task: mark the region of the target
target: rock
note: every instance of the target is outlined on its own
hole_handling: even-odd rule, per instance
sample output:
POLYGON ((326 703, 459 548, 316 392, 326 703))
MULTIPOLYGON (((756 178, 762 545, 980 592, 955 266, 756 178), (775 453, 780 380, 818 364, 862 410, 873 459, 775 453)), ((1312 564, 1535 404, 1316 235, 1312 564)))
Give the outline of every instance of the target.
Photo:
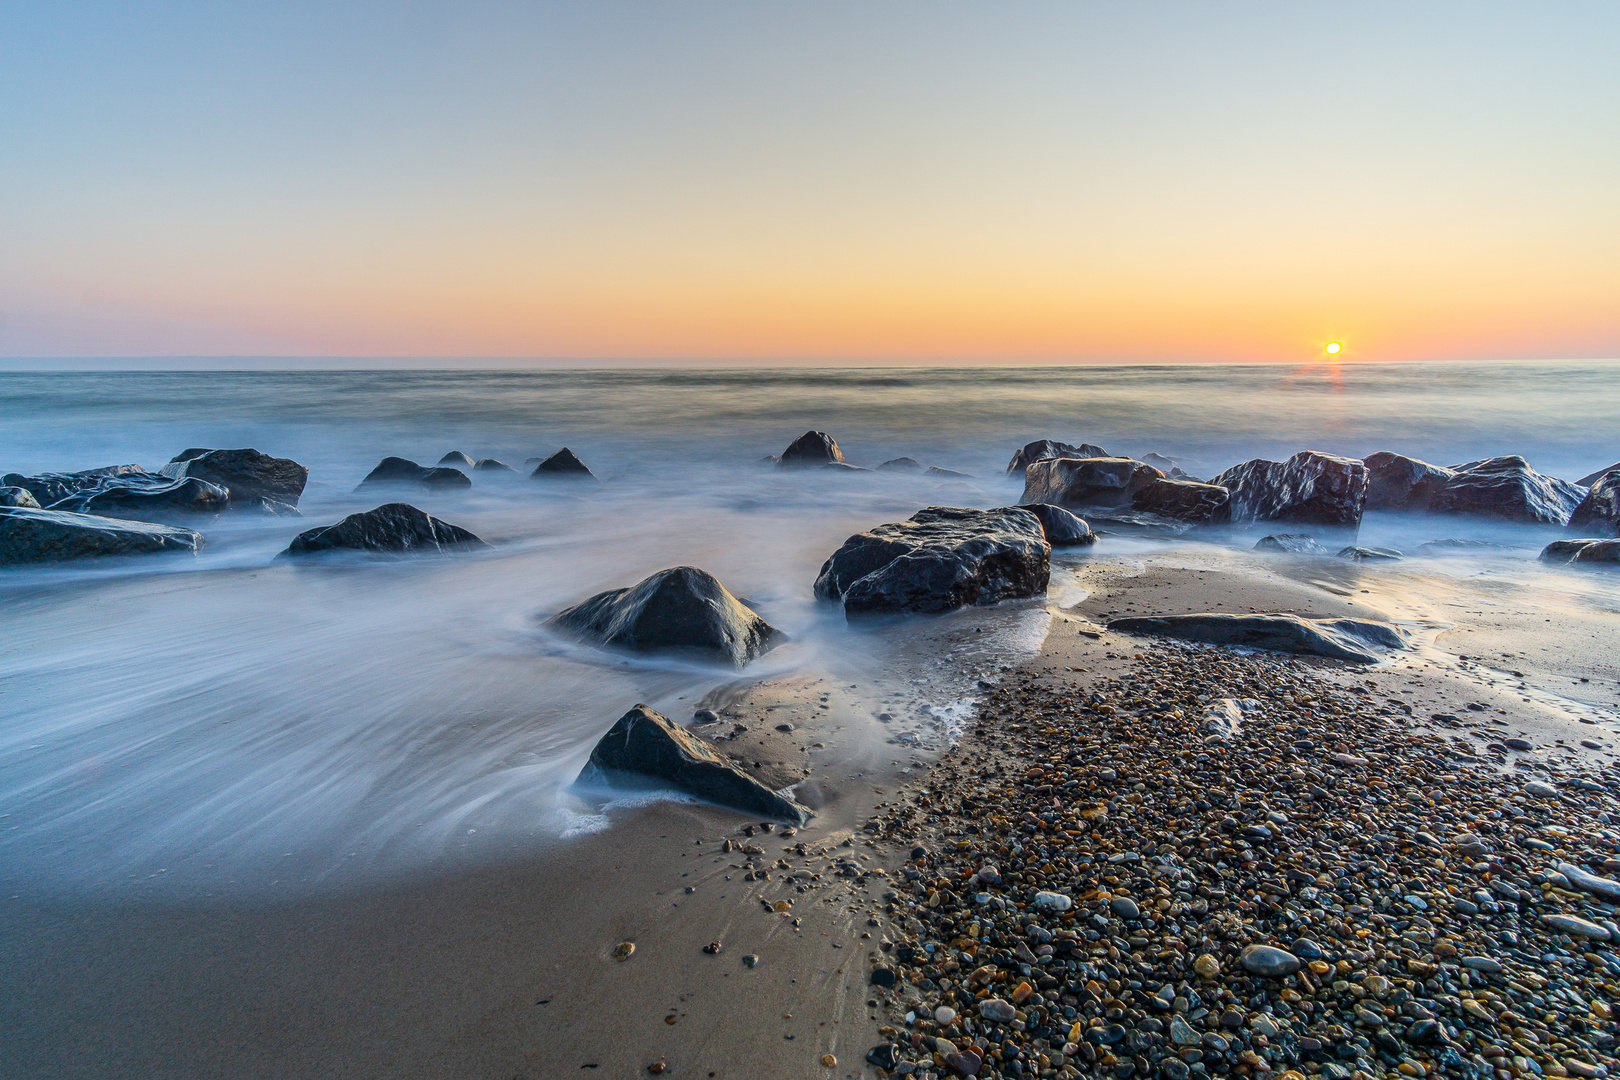
POLYGON ((1038 891, 1034 897, 1033 905, 1037 910, 1056 912, 1068 911, 1072 906, 1072 899, 1066 894, 1049 891, 1038 891))
POLYGON ((1487 974, 1496 974, 1502 971, 1501 963, 1492 958, 1484 956, 1465 956, 1460 959, 1461 966, 1487 974))
POLYGON ((1548 545, 1540 555, 1541 560, 1550 563, 1592 565, 1620 563, 1620 540, 1609 539, 1584 538, 1556 541, 1548 545))
POLYGON ((36 509, 43 509, 32 493, 26 488, 18 486, 5 486, 0 488, 0 507, 18 507, 36 509))
POLYGON ((956 1010, 948 1006, 940 1006, 934 1010, 933 1016, 936 1023, 942 1025, 948 1025, 955 1020, 958 1014, 956 1010))
POLYGON ((1083 546, 1094 544, 1097 538, 1086 521, 1060 507, 1045 503, 1035 503, 1016 507, 1034 515, 1040 522, 1045 539, 1052 548, 1083 546))
POLYGON ((1610 931, 1601 926, 1575 916, 1560 914, 1545 914, 1541 916, 1543 923, 1555 930, 1576 937, 1593 940, 1610 940, 1610 931))
POLYGON ((999 998, 990 998, 979 1001, 978 1010, 981 1017, 988 1021, 1002 1023, 1010 1022, 1017 1017, 1017 1009, 1009 1003, 999 998))
POLYGON ((517 473, 516 469, 496 459, 490 458, 481 458, 473 466, 474 470, 480 472, 496 472, 517 473))
POLYGON ((1558 794, 1557 789, 1551 785, 1541 781, 1531 781, 1526 784, 1524 789, 1527 794, 1540 798, 1555 798, 1558 794))
POLYGON ((475 461, 463 452, 453 450, 442 457, 437 464, 443 466, 466 468, 474 467, 475 461))
POLYGON ((1395 549, 1380 547, 1348 546, 1337 552, 1337 557, 1358 561, 1392 561, 1404 558, 1403 554, 1395 549))
POLYGON ((1037 595, 1045 591, 1050 574, 1050 549, 1040 522, 1031 512, 1016 508, 982 510, 930 506, 903 522, 885 524, 851 537, 824 563, 813 588, 817 598, 843 601, 846 616, 880 612, 942 612, 962 606, 1037 595))
POLYGON ((576 783, 598 784, 629 776, 658 780, 699 798, 768 819, 785 821, 802 826, 814 815, 808 809, 765 786, 662 715, 640 704, 624 714, 597 744, 576 783))
POLYGON ((1543 475, 1531 468, 1523 457, 1509 454, 1452 467, 1454 473, 1434 496, 1430 507, 1435 513, 1494 517, 1521 522, 1565 525, 1586 494, 1585 490, 1564 480, 1543 475))
POLYGON ((261 508, 276 512, 282 507, 295 508, 307 483, 308 469, 294 460, 274 457, 251 448, 236 449, 190 450, 175 458, 162 469, 164 476, 191 477, 222 486, 227 490, 232 508, 261 508))
POLYGON ((1584 891, 1599 895, 1612 902, 1620 901, 1620 882, 1590 873, 1573 864, 1566 862, 1561 862, 1556 865, 1556 870, 1560 873, 1576 887, 1584 891))
POLYGON ((1282 462, 1255 459, 1230 468, 1212 478, 1211 482, 1230 491, 1229 517, 1232 522, 1242 524, 1257 521, 1294 521, 1348 528, 1358 528, 1368 488, 1367 468, 1361 461, 1305 450, 1282 462))
POLYGON ((867 1063, 880 1069, 893 1071, 899 1060, 898 1047, 893 1043, 884 1043, 873 1047, 866 1052, 865 1059, 867 1063))
POLYGON ((945 1056, 946 1065, 960 1077, 972 1077, 977 1076, 982 1065, 982 1059, 975 1053, 969 1050, 955 1052, 945 1056))
POLYGON ((1185 472, 1179 467, 1179 460, 1152 451, 1139 458, 1143 463, 1158 469, 1168 477, 1174 479, 1195 479, 1185 472))
POLYGON ((530 475, 534 479, 596 479, 594 475, 574 453, 565 447, 539 463, 530 475))
POLYGON ((40 507, 45 508, 81 491, 95 486, 107 477, 123 475, 150 475, 142 466, 130 464, 104 467, 71 473, 46 473, 30 476, 13 473, 0 477, 0 485, 25 488, 31 494, 40 507))
POLYGON ((141 472, 108 476, 52 504, 49 509, 110 517, 148 519, 181 514, 218 514, 227 508, 229 495, 224 487, 191 477, 175 479, 166 476, 141 472))
POLYGON ((397 553, 433 551, 439 553, 489 547, 486 543, 469 531, 442 521, 407 503, 388 503, 362 513, 351 514, 335 524, 309 530, 297 535, 282 556, 297 556, 339 550, 397 553))
POLYGON ((467 488, 471 486, 471 481, 465 474, 455 469, 446 467, 427 468, 407 459, 392 456, 384 459, 357 485, 356 492, 369 486, 411 484, 436 489, 467 488))
POLYGON ((1289 976, 1300 970, 1302 963, 1299 958, 1287 951, 1273 946, 1254 944, 1244 948, 1240 955, 1240 962, 1245 969, 1252 974, 1266 977, 1279 978, 1289 976))
POLYGON ((1141 917, 1140 911, 1135 901, 1128 897, 1113 897, 1109 902, 1110 908, 1115 915, 1122 919, 1135 920, 1141 917))
POLYGON ((1427 542, 1415 548, 1414 554, 1421 557, 1443 557, 1488 554, 1512 551, 1508 546, 1494 542, 1452 538, 1446 538, 1427 542))
POLYGON ((1007 474, 1019 474, 1024 472, 1030 464, 1040 461, 1069 457, 1074 458, 1105 458, 1110 456, 1100 447, 1090 444, 1072 445, 1051 440, 1038 440, 1027 444, 1014 453, 1007 468, 1007 474))
POLYGON ((694 721, 698 723, 712 723, 718 721, 719 717, 715 711, 708 709, 699 709, 694 712, 693 717, 694 721))
POLYGON ((827 433, 812 430, 805 433, 788 446, 777 460, 777 468, 787 468, 813 466, 845 461, 837 442, 827 433))
POLYGON ((1620 461, 1596 471, 1576 481, 1578 485, 1589 488, 1595 485, 1600 478, 1609 473, 1620 472, 1620 461))
POLYGON ((1254 545, 1254 550, 1315 555, 1327 555, 1329 551, 1310 536, 1305 534, 1277 534, 1264 537, 1254 545))
POLYGON ((1425 511, 1429 509, 1435 495, 1455 474, 1453 470, 1430 464, 1421 460, 1389 452, 1377 452, 1363 459, 1368 472, 1368 489, 1365 509, 1404 511, 1425 511))
POLYGON ((203 536, 193 530, 165 525, 38 508, 18 507, 0 507, 0 565, 52 562, 87 558, 185 551, 196 554, 203 548, 203 536))
POLYGON ((1568 524, 1570 530, 1585 536, 1609 538, 1620 537, 1620 469, 1599 476, 1589 487, 1588 493, 1571 514, 1568 524))
POLYGON ((548 619, 549 624, 597 645, 646 652, 692 652, 739 667, 781 643, 786 637, 733 596, 713 575, 694 567, 677 567, 657 572, 632 587, 605 591, 548 619))
POLYGON ((896 980, 896 972, 891 968, 880 966, 873 969, 869 975, 869 984, 883 988, 892 987, 896 980))
POLYGON ((1170 1040, 1174 1045, 1187 1047, 1196 1046, 1201 1042, 1202 1036, 1194 1029, 1179 1015, 1173 1015, 1170 1021, 1170 1040))
POLYGON ((887 460, 878 466, 876 471, 887 471, 909 473, 923 472, 923 466, 913 458, 906 457, 887 460))
POLYGON ((1164 479, 1163 474, 1156 469, 1129 458, 1052 458, 1033 462, 1025 470, 1025 487, 1020 503, 1046 503, 1064 506, 1130 506, 1136 493, 1151 482, 1164 479))
POLYGON ((1199 482, 1190 478, 1165 478, 1150 481, 1138 489, 1132 497, 1131 505, 1135 510, 1193 524, 1212 524, 1227 520, 1230 495, 1226 489, 1214 484, 1199 482))
POLYGON ((1379 658, 1373 649, 1402 649, 1407 646, 1404 632, 1389 624, 1353 619, 1309 619, 1287 614, 1207 614, 1131 617, 1109 621, 1109 630, 1159 635, 1218 644, 1239 645, 1334 658, 1357 663, 1375 663, 1379 658))

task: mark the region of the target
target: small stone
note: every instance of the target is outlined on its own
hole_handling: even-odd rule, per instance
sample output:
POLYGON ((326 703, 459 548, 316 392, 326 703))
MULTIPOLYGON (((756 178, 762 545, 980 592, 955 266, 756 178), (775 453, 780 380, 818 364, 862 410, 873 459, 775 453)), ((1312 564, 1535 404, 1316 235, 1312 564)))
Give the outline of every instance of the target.
POLYGON ((1038 891, 1034 898, 1033 905, 1037 910, 1050 911, 1059 913, 1068 911, 1072 906, 1072 899, 1066 894, 1044 891, 1038 891))
POLYGON ((1250 1020, 1248 1026, 1252 1032, 1269 1038, 1277 1035, 1281 1029, 1274 1020, 1262 1012, 1250 1020))
POLYGON ((1525 792, 1533 796, 1545 798, 1555 798, 1558 794, 1557 789, 1550 784, 1536 780, 1527 783, 1524 787, 1525 792))
POLYGON ((712 955, 719 954, 722 950, 722 944, 718 941, 713 941, 703 947, 703 952, 712 955))
POLYGON ((790 723, 783 723, 775 726, 775 730, 779 732, 790 733, 795 730, 795 726, 790 723))
POLYGON ((1268 977, 1286 977, 1299 971, 1302 965, 1298 957, 1284 950, 1272 946, 1262 945, 1249 945, 1240 953, 1240 961, 1243 967, 1252 974, 1268 977))
POLYGON ((837 1059, 835 1055, 829 1053, 821 1056, 820 1063, 823 1068, 833 1068, 837 1066, 837 1059))
POLYGON ((1140 912, 1137 904, 1131 898, 1121 896, 1110 899, 1109 905, 1114 914, 1123 919, 1135 920, 1140 918, 1140 912))
POLYGON ((1020 982, 1010 996, 1012 1003, 1016 1005, 1021 1004, 1029 998, 1034 992, 1034 988, 1027 982, 1020 982))
POLYGON ((996 998, 981 1000, 978 1005, 978 1010, 981 1017, 988 1021, 1004 1023, 1012 1021, 1017 1016, 1017 1009, 1007 1001, 996 998))
POLYGON ((934 1010, 933 1014, 935 1022, 943 1026, 948 1025, 955 1020, 958 1014, 955 1009, 942 1005, 934 1010))
POLYGON ((1492 958, 1484 956, 1466 956, 1461 958, 1460 962, 1464 967, 1487 974, 1495 974, 1503 971, 1500 963, 1492 958))
POLYGON ((957 1075, 965 1077, 977 1076, 982 1065, 982 1061, 977 1054, 967 1051, 960 1051, 946 1056, 946 1063, 957 1075))
POLYGON ((898 1056, 897 1047, 892 1043, 884 1043, 873 1047, 866 1053, 865 1058, 867 1063, 884 1070, 894 1070, 898 1062, 898 1056))
POLYGON ((869 984, 885 988, 893 986, 896 980, 896 974, 893 969, 880 966, 872 970, 869 977, 869 984))
POLYGON ((1221 971, 1221 967, 1217 959, 1213 955, 1205 953, 1199 956, 1194 963, 1194 970, 1202 978, 1211 980, 1217 977, 1221 971))
POLYGON ((1542 915, 1543 922, 1557 930, 1570 935, 1593 940, 1609 940, 1610 932, 1602 926, 1574 916, 1559 914, 1542 915))
POLYGON ((1522 738, 1515 737, 1503 740, 1505 746, 1510 749, 1521 752, 1528 752, 1534 749, 1533 744, 1522 738))
POLYGON ((747 954, 742 957, 742 962, 745 967, 751 969, 755 968, 760 964, 761 960, 757 954, 747 954))
POLYGON ((715 711, 707 709, 699 709, 694 712, 693 717, 695 722, 700 723, 709 723, 716 722, 719 718, 715 711))
POLYGON ((621 962, 627 960, 634 953, 635 949, 634 943, 626 941, 617 945, 613 951, 612 955, 615 960, 621 962))
POLYGON ((1188 1047, 1199 1045, 1201 1036, 1178 1014, 1171 1017, 1170 1024, 1170 1038, 1174 1045, 1188 1047))

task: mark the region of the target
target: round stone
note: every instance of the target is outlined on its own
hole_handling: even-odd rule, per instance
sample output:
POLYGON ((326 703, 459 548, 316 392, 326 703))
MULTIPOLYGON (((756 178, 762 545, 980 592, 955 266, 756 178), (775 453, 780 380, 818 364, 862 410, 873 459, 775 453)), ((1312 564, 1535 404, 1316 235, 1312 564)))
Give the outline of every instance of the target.
POLYGON ((1215 979, 1220 973, 1221 967, 1217 959, 1212 955, 1206 953, 1199 956, 1194 962, 1194 970, 1202 979, 1215 979))
POLYGON ((1255 975, 1278 978, 1289 976, 1299 971, 1303 963, 1298 957, 1288 951, 1268 945, 1249 945, 1240 954, 1240 961, 1245 970, 1255 975))
POLYGON ((1109 905, 1114 914, 1123 919, 1135 920, 1140 918, 1140 911, 1135 901, 1128 897, 1119 896, 1111 899, 1109 905))

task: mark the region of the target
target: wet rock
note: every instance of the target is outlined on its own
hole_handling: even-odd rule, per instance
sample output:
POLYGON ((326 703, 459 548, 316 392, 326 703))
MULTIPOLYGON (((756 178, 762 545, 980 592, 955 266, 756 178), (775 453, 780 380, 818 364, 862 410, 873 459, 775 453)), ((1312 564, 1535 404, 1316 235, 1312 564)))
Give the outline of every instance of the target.
POLYGON ((28 489, 18 486, 0 487, 0 507, 17 507, 37 509, 42 509, 35 497, 28 489))
POLYGON ((935 466, 931 466, 925 470, 925 475, 929 477, 949 479, 973 479, 972 475, 935 466))
POLYGON ((571 479, 596 480, 594 474, 572 451, 564 447, 539 463, 530 475, 531 479, 571 479))
POLYGON ((357 486, 356 491, 369 487, 388 485, 417 485, 433 489, 450 489, 471 487, 471 481, 465 474, 453 468, 443 467, 427 468, 407 459, 392 456, 384 459, 357 486))
POLYGON ((1522 522, 1565 525, 1586 494, 1585 490, 1566 481, 1538 473, 1521 456, 1509 455, 1480 460, 1453 467, 1454 473, 1434 496, 1431 507, 1435 513, 1491 517, 1522 522))
POLYGON ((1544 548, 1540 556, 1541 561, 1558 564, 1579 564, 1585 566, 1620 563, 1620 540, 1610 539, 1583 538, 1557 541, 1544 548))
POLYGON ((1282 978, 1293 974, 1301 969, 1302 963, 1300 959, 1288 951, 1272 946, 1256 944, 1245 947, 1240 954, 1240 961, 1245 970, 1253 974, 1265 977, 1282 978))
POLYGON ((1571 531, 1586 536, 1605 538, 1620 537, 1620 469, 1599 476, 1589 487, 1588 493, 1571 514, 1568 525, 1571 531))
POLYGON ((847 615, 887 612, 941 612, 963 606, 1037 595, 1045 591, 1050 571, 1050 549, 1039 520, 1030 512, 1016 508, 989 510, 929 507, 904 522, 886 524, 850 537, 823 565, 813 588, 819 599, 842 600, 847 615))
POLYGON ((869 984, 883 988, 892 987, 896 980, 896 972, 891 968, 880 966, 873 969, 869 975, 869 984))
POLYGON ((777 468, 816 466, 844 461, 844 457, 836 441, 827 433, 813 430, 805 433, 788 446, 777 460, 777 468))
POLYGON ((731 594, 715 576, 695 567, 677 567, 657 572, 632 587, 605 591, 552 617, 547 624, 595 644, 641 652, 692 653, 739 667, 781 643, 786 637, 731 594))
POLYGON ((1053 440, 1037 440, 1022 447, 1013 455, 1007 468, 1007 474, 1023 474, 1029 465, 1036 462, 1060 458, 1105 458, 1111 456, 1100 447, 1090 444, 1073 445, 1053 440))
POLYGON ((865 1061, 877 1068, 885 1070, 893 1070, 900 1059, 897 1046, 892 1043, 883 1043, 869 1049, 865 1056, 865 1061))
POLYGON ((1180 460, 1150 451, 1139 459, 1144 463, 1158 469, 1171 479, 1190 480, 1199 483, 1198 478, 1186 472, 1180 467, 1180 460))
POLYGON ((1352 619, 1310 619, 1284 614, 1233 615, 1213 614, 1131 617, 1109 621, 1109 630, 1167 636, 1187 640, 1270 649, 1285 652, 1317 655, 1358 663, 1373 663, 1380 659, 1376 651, 1406 648, 1405 633, 1390 624, 1352 619))
POLYGON ((1044 503, 1037 503, 1016 507, 1034 515, 1040 522, 1045 538, 1050 546, 1054 548, 1094 545, 1097 538, 1086 521, 1061 507, 1044 503))
POLYGON ((179 478, 190 477, 226 488, 232 509, 261 509, 276 513, 284 512, 284 508, 296 508, 308 478, 308 469, 294 460, 274 457, 251 448, 188 450, 170 461, 162 470, 163 475, 179 478))
POLYGON ((1577 888, 1603 897, 1612 902, 1620 900, 1620 882, 1590 873, 1571 863, 1561 862, 1556 865, 1556 870, 1577 888))
POLYGON ((1606 474, 1620 471, 1620 461, 1589 474, 1576 481, 1578 485, 1589 488, 1595 485, 1598 480, 1606 474))
POLYGON ((662 715, 640 704, 622 716, 594 748, 576 783, 599 784, 632 777, 655 780, 702 799, 762 817, 803 826, 813 815, 807 808, 766 787, 662 715))
POLYGON ((1362 461, 1304 450, 1283 462, 1255 459, 1230 468, 1214 477, 1211 482, 1230 491, 1229 520, 1241 524, 1258 521, 1293 521, 1355 529, 1359 526, 1368 488, 1368 471, 1362 461))
POLYGON ((454 450, 445 454, 437 463, 440 466, 464 468, 472 468, 475 464, 474 459, 460 451, 454 450))
POLYGON ((43 563, 91 558, 185 551, 196 555, 203 547, 203 536, 193 530, 171 526, 45 509, 21 507, 0 507, 0 565, 43 563))
POLYGON ((409 504, 389 503, 361 513, 351 514, 335 524, 309 530, 298 535, 282 554, 286 556, 300 556, 340 550, 386 553, 445 553, 489 547, 486 543, 469 531, 442 521, 409 504))
POLYGON ((1128 920, 1135 920, 1141 918, 1141 913, 1135 901, 1128 897, 1114 897, 1109 902, 1109 907, 1116 916, 1128 920))
POLYGON ((1002 1023, 1007 1023, 1016 1018, 1017 1010, 1014 1006, 1004 1000, 997 998, 982 999, 978 1004, 978 1010, 981 1017, 988 1021, 1002 1023))
POLYGON ((1033 906, 1040 910, 1060 913, 1069 910, 1073 903, 1072 899, 1066 894, 1050 891, 1039 891, 1034 897, 1033 906))
POLYGON ((1576 937, 1592 940, 1610 940, 1610 931, 1602 926, 1575 916, 1554 913, 1542 915, 1542 922, 1557 931, 1576 937))
POLYGON ((184 515, 217 514, 226 510, 229 493, 221 486, 190 477, 177 479, 142 472, 109 476, 52 504, 50 509, 120 518, 152 519, 184 515))
POLYGON ((1329 551, 1311 536, 1304 534, 1274 534, 1262 538, 1254 546, 1254 550, 1300 554, 1327 555, 1329 551))
POLYGON ((1192 524, 1213 524, 1227 520, 1230 495, 1226 489, 1214 484, 1199 482, 1190 478, 1172 478, 1153 480, 1140 487, 1132 496, 1131 506, 1137 511, 1192 524))
POLYGON ((922 472, 924 467, 914 459, 907 456, 888 460, 877 466, 877 471, 905 473, 917 473, 922 472))
POLYGON ((1382 547, 1369 547, 1354 545, 1343 548, 1337 553, 1337 557, 1357 561, 1392 561, 1404 558, 1403 554, 1398 550, 1382 547))
POLYGON ((1130 506, 1136 493, 1151 482, 1164 479, 1163 474, 1156 469, 1129 458, 1052 458, 1031 463, 1025 470, 1025 485, 1021 504, 1046 503, 1069 507, 1096 506, 1130 506))
POLYGON ((0 484, 10 487, 20 487, 28 491, 42 508, 49 508, 54 504, 79 492, 94 487, 108 477, 124 475, 150 476, 140 465, 129 464, 97 468, 69 473, 46 473, 34 475, 11 473, 0 477, 0 484))
POLYGON ((1435 495, 1455 474, 1453 470, 1430 464, 1421 460, 1389 452, 1377 452, 1363 459, 1368 472, 1368 490, 1365 508, 1370 510, 1425 511, 1429 509, 1435 495))
POLYGON ((481 458, 472 466, 476 472, 508 473, 517 473, 516 469, 497 459, 489 458, 481 458))

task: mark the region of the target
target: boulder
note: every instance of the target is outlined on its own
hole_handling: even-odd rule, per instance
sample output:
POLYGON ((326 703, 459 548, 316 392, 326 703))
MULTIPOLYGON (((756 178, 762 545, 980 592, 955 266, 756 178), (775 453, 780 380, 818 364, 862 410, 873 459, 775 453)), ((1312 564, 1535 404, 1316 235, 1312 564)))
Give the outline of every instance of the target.
POLYGON ((877 612, 941 612, 972 604, 981 605, 1044 593, 1050 574, 1050 548, 1039 519, 1029 511, 1014 507, 986 510, 929 506, 904 522, 885 524, 850 537, 823 565, 813 588, 818 598, 843 601, 846 617, 877 612))
POLYGON ((1368 472, 1362 461, 1304 450, 1282 463, 1256 458, 1219 473, 1210 483, 1225 487, 1230 492, 1229 520, 1241 524, 1258 521, 1293 521, 1354 529, 1359 526, 1368 487, 1368 472))
POLYGON ((564 447, 538 464, 531 474, 531 478, 546 479, 583 479, 596 480, 595 476, 573 452, 564 447))
POLYGON ((1588 546, 1599 542, 1599 537, 1558 540, 1548 544, 1540 554, 1539 559, 1544 562, 1555 564, 1566 564, 1572 562, 1578 553, 1588 546))
POLYGON ((1395 549, 1380 547, 1348 546, 1338 552, 1336 557, 1359 561, 1388 561, 1399 560, 1404 557, 1402 553, 1395 549))
POLYGON ((1305 534, 1275 534, 1261 538, 1254 546, 1254 550, 1300 554, 1319 555, 1328 555, 1328 550, 1310 536, 1305 534))
POLYGON ((1228 514, 1229 492, 1221 486, 1188 479, 1163 478, 1150 481, 1136 490, 1131 499, 1133 509, 1177 521, 1193 524, 1210 524, 1226 521, 1228 514))
POLYGON ((40 505, 33 495, 28 489, 18 486, 0 487, 0 507, 16 507, 40 509, 40 505))
POLYGON ((622 716, 598 743, 575 783, 597 785, 624 779, 655 780, 706 801, 742 810, 754 816, 803 825, 813 816, 811 811, 747 775, 736 765, 656 711, 639 704, 622 716))
POLYGON ((416 485, 436 489, 466 488, 471 486, 471 481, 465 474, 456 469, 445 467, 427 468, 407 459, 392 456, 384 459, 362 481, 357 487, 357 491, 369 486, 388 485, 416 485))
POLYGON ((51 562, 87 558, 185 551, 195 554, 203 548, 203 536, 194 530, 146 522, 122 520, 64 511, 23 507, 0 507, 0 565, 51 562))
POLYGON ((1090 444, 1072 445, 1051 440, 1039 440, 1027 444, 1014 453, 1007 469, 1008 474, 1023 473, 1031 463, 1063 457, 1086 458, 1106 458, 1110 456, 1103 448, 1090 444))
POLYGON ((406 503, 388 503, 362 513, 351 514, 335 524, 309 530, 298 535, 282 554, 286 556, 306 555, 336 550, 349 550, 385 553, 432 552, 443 553, 489 546, 473 533, 435 518, 406 503))
POLYGON ((251 448, 236 449, 187 450, 161 469, 164 475, 178 478, 191 477, 224 487, 227 491, 232 508, 259 508, 275 513, 296 507, 307 482, 309 469, 290 459, 273 457, 251 448))
POLYGON ((0 477, 0 484, 24 488, 30 492, 41 507, 47 507, 83 490, 93 487, 109 476, 130 475, 151 476, 144 468, 138 465, 130 464, 104 467, 70 473, 46 473, 29 476, 13 473, 0 477))
POLYGON ((1453 470, 1390 452, 1377 452, 1363 459, 1369 476, 1365 509, 1405 511, 1420 511, 1429 509, 1435 496, 1454 475, 1453 470))
POLYGON ((481 458, 473 465, 474 471, 485 472, 497 472, 514 473, 518 471, 505 463, 493 458, 481 458))
POLYGON ((1586 496, 1571 514, 1568 524, 1570 530, 1587 536, 1610 537, 1620 536, 1620 470, 1613 470, 1599 476, 1590 486, 1586 496))
POLYGON ((1582 487, 1590 487, 1594 485, 1598 479, 1607 473, 1620 471, 1620 462, 1615 463, 1579 479, 1575 482, 1582 487))
POLYGON ((1495 517, 1520 522, 1565 525, 1587 493, 1583 488, 1560 479, 1538 473, 1522 456, 1506 455, 1472 462, 1452 467, 1453 474, 1434 496, 1430 509, 1437 513, 1495 517))
POLYGON ((178 514, 217 514, 227 509, 229 493, 224 487, 193 477, 175 478, 142 472, 105 476, 95 483, 51 504, 49 508, 83 514, 95 514, 111 517, 143 519, 178 514))
POLYGON ((776 461, 777 467, 798 467, 822 465, 828 463, 845 461, 837 442, 827 433, 812 430, 805 433, 788 446, 776 461))
POLYGON ((1037 503, 1016 507, 1034 515, 1040 522, 1046 541, 1052 548, 1082 546, 1094 544, 1098 538, 1087 522, 1065 509, 1051 504, 1037 503))
POLYGON ((547 623, 593 644, 642 652, 692 652, 739 667, 781 643, 786 637, 736 598, 713 575, 694 567, 676 567, 655 573, 632 587, 605 591, 552 617, 547 623))
POLYGON ((1136 493, 1153 481, 1166 479, 1159 470, 1129 458, 1103 457, 1099 458, 1051 458, 1033 462, 1025 469, 1025 487, 1020 503, 1048 503, 1065 506, 1131 506, 1136 493))
POLYGON ((1332 658, 1359 663, 1373 663, 1381 659, 1375 650, 1403 649, 1406 645, 1406 634, 1391 624, 1344 618, 1311 619, 1288 614, 1262 614, 1242 615, 1205 613, 1184 615, 1132 617, 1110 620, 1108 630, 1157 635, 1216 644, 1237 645, 1332 658))
POLYGON ((877 471, 887 471, 909 473, 915 473, 923 471, 923 466, 913 458, 907 457, 902 457, 883 462, 877 467, 877 471))
POLYGON ((445 454, 436 465, 460 468, 471 468, 475 466, 474 460, 464 453, 458 450, 454 450, 445 454))
POLYGON ((1583 538, 1556 541, 1546 547, 1541 554, 1541 560, 1549 562, 1582 565, 1620 564, 1620 539, 1604 538, 1583 538))

